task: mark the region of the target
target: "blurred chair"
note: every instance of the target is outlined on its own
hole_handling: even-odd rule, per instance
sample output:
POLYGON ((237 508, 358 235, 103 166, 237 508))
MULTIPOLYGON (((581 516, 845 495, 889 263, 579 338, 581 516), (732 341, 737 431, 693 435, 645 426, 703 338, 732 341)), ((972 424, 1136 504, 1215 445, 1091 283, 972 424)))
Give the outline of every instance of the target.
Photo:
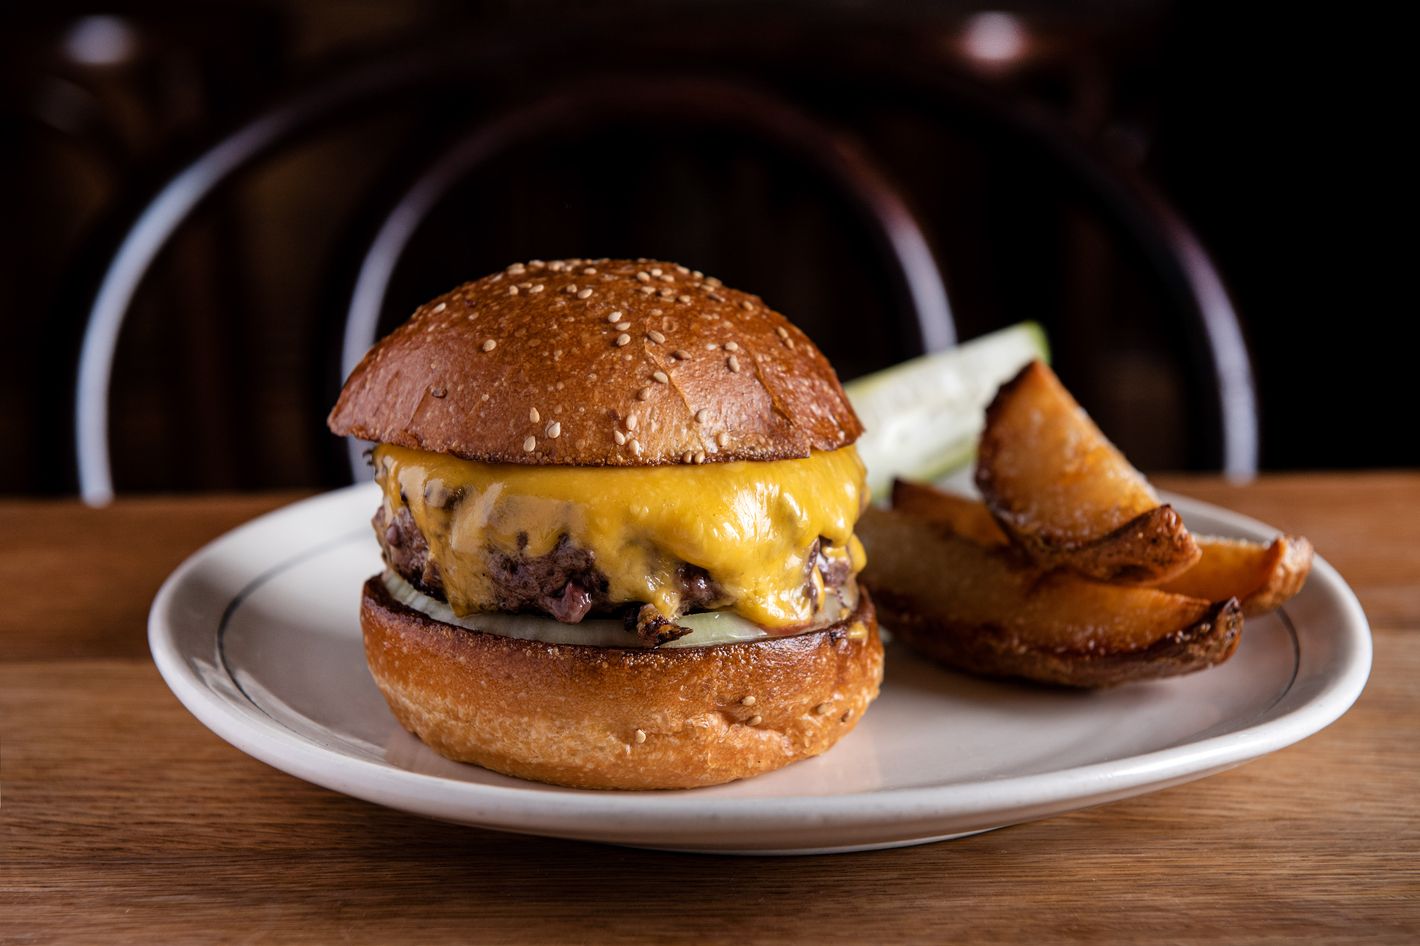
MULTIPOLYGON (((350 369, 379 331, 424 298, 478 272, 468 268, 473 253, 447 251, 468 227, 517 234, 506 243, 550 247, 571 242, 566 255, 602 255, 602 246, 577 245, 567 232, 539 236, 537 218, 492 221, 450 215, 458 189, 498 180, 512 154, 551 139, 565 149, 555 169, 594 164, 597 156, 569 149, 581 130, 693 127, 693 134, 724 133, 773 152, 777 161, 821 183, 834 206, 850 208, 832 221, 857 227, 859 245, 872 247, 878 258, 858 261, 861 273, 823 272, 822 280, 850 286, 866 272, 890 273, 891 286, 869 286, 866 296, 889 312, 869 327, 846 318, 817 319, 812 305, 794 306, 770 299, 811 330, 839 365, 854 372, 953 343, 958 332, 928 227, 941 239, 942 223, 923 218, 913 194, 900 192, 865 134, 852 136, 807 104, 797 81, 771 81, 776 49, 772 41, 710 71, 690 58, 638 62, 635 71, 576 66, 542 70, 559 48, 517 49, 520 72, 538 76, 534 91, 493 109, 484 100, 489 71, 508 66, 509 50, 478 52, 459 44, 364 65, 315 83, 221 134, 169 177, 131 219, 93 284, 76 385, 75 437, 81 493, 88 503, 105 503, 114 493, 109 437, 110 390, 118 341, 140 288, 160 256, 200 207, 254 166, 317 132, 372 113, 431 106, 434 114, 412 159, 394 163, 362 200, 366 226, 353 228, 350 272, 336 272, 333 294, 346 300, 341 313, 340 371, 350 369), (424 261, 448 255, 448 274, 404 276, 424 261)), ((847 81, 898 82, 940 122, 953 124, 1024 163, 1035 187, 1044 179, 1091 210, 1143 263, 1178 328, 1194 349, 1205 398, 1192 412, 1207 418, 1216 466, 1234 475, 1253 472, 1257 456, 1255 402, 1248 356, 1236 315, 1206 254, 1174 213, 1136 176, 1104 162, 1050 118, 1003 99, 974 82, 879 53, 847 36, 848 50, 823 50, 820 66, 847 81)), ((693 224, 667 227, 664 237, 627 255, 677 255, 659 247, 694 247, 693 224)), ((770 242, 779 268, 797 265, 792 234, 770 242)), ((1067 327, 1052 327, 1062 352, 1091 352, 1089 340, 1071 342, 1067 327)), ((311 400, 328 404, 337 383, 332 364, 311 400)), ((763 207, 763 227, 780 226, 777 207, 763 207)), ((638 205, 622 211, 629 216, 655 213, 638 205)), ((510 248, 485 270, 515 258, 510 248)), ((736 274, 722 269, 718 274, 737 285, 736 274)))
MULTIPOLYGON (((205 10, 119 3, 109 13, 87 12, 84 4, 0 6, 0 141, 0 179, 8 184, 4 215, 0 217, 0 313, 0 404, 0 439, 33 455, 67 456, 72 436, 71 412, 56 391, 72 375, 74 350, 83 327, 74 308, 55 307, 55 300, 73 278, 73 258, 98 220, 128 190, 166 143, 229 102, 229 96, 282 82, 281 72, 270 64, 279 60, 285 33, 270 7, 228 5, 217 18, 205 10)), ((67 487, 67 463, 0 466, 0 492, 57 491, 67 487)))
MULTIPOLYGON (((784 101, 754 88, 723 81, 674 79, 651 85, 623 77, 580 82, 576 87, 527 104, 468 133, 443 152, 386 214, 358 271, 342 346, 341 373, 348 375, 377 338, 392 278, 420 225, 458 183, 519 140, 611 117, 653 116, 664 108, 693 111, 701 122, 743 130, 825 175, 852 203, 902 285, 921 346, 931 352, 954 344, 956 331, 941 274, 923 232, 907 204, 878 169, 847 140, 784 101)), ((361 444, 350 443, 351 470, 357 479, 368 473, 361 444)))

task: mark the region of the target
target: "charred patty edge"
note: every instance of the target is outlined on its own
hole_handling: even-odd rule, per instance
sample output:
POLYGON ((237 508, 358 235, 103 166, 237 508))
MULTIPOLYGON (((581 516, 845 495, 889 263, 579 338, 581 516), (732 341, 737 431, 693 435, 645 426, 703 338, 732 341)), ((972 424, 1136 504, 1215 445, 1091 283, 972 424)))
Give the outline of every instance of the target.
MULTIPOLYGON (((576 624, 590 616, 618 616, 647 643, 662 643, 690 632, 657 613, 653 621, 644 602, 611 601, 607 576, 596 566, 594 552, 576 545, 564 534, 550 553, 536 556, 490 549, 486 558, 492 590, 491 611, 544 614, 566 624, 576 624)), ((427 541, 406 505, 392 515, 388 506, 382 505, 371 520, 387 566, 424 594, 447 603, 441 572, 427 541)), ((730 599, 704 568, 683 562, 676 568, 682 614, 719 608, 730 603, 730 599)), ((828 593, 835 595, 845 606, 849 603, 844 589, 853 579, 851 566, 845 561, 823 555, 824 540, 818 539, 806 557, 804 594, 811 599, 817 596, 815 573, 819 575, 828 593)))

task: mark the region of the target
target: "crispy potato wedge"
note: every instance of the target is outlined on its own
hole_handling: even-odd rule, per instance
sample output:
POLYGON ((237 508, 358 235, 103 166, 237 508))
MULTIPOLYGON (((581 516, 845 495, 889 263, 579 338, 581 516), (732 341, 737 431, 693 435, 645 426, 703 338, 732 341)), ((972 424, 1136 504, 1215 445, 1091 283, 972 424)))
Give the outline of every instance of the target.
POLYGON ((1100 687, 1191 672, 1216 664, 1230 657, 1240 638, 1243 617, 1236 599, 1216 603, 1154 589, 1096 582, 1061 571, 1045 574, 1025 563, 1014 548, 990 549, 901 511, 870 508, 859 522, 858 533, 868 552, 868 565, 862 576, 874 595, 884 622, 904 644, 951 668, 994 677, 1010 677, 1078 687, 1100 687))
POLYGON ((1195 536, 1203 555, 1194 566, 1160 586, 1160 590, 1214 600, 1234 596, 1240 600, 1245 615, 1252 616, 1276 609, 1299 592, 1308 577, 1314 555, 1312 544, 1301 536, 1280 536, 1270 544, 1215 537, 1195 536))
POLYGON ((1103 435, 1047 366, 1035 360, 1002 387, 989 407, 979 449, 975 481, 995 519, 1012 540, 1042 567, 1066 567, 1099 580, 1147 584, 1168 580, 1194 564, 1201 553, 1174 509, 1161 505, 1146 480, 1103 435))
MULTIPOLYGON (((1242 606, 1244 615, 1253 616, 1276 609, 1300 591, 1309 574, 1314 553, 1311 543, 1301 536, 1280 536, 1270 544, 1228 538, 1194 535, 1201 554, 1199 561, 1181 574, 1156 587, 1160 590, 1216 602, 1236 596, 1242 606)), ((982 502, 945 491, 932 485, 895 480, 892 493, 892 507, 908 515, 949 530, 987 548, 1003 546, 1009 541, 982 502)))
POLYGON ((1009 544, 1009 539, 981 501, 945 491, 933 485, 895 479, 892 485, 891 506, 907 515, 948 529, 956 534, 986 547, 1003 546, 1009 544))

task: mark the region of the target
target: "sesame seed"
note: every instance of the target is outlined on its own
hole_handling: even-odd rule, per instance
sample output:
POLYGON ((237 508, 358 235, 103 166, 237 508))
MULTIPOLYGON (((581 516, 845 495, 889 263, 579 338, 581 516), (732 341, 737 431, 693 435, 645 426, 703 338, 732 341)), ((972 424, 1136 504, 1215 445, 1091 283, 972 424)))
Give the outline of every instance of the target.
POLYGON ((519 288, 515 285, 509 287, 509 296, 517 296, 519 293, 519 288))
POLYGON ((654 287, 650 286, 642 286, 638 288, 642 294, 647 295, 653 294, 656 291, 654 287))
POLYGON ((683 349, 677 349, 672 354, 673 357, 679 360, 688 360, 690 357, 690 353, 683 349))
POLYGON ((716 435, 716 444, 723 449, 727 447, 729 443, 729 436, 727 432, 722 431, 716 435))
POLYGON ((482 351, 487 352, 491 352, 496 347, 497 343, 494 339, 489 338, 484 341, 481 346, 482 351))
POLYGON ((677 301, 683 304, 687 304, 691 302, 691 296, 682 294, 677 297, 677 301))
POLYGON ((649 283, 651 280, 651 275, 644 271, 640 271, 635 274, 635 278, 642 283, 649 283))
POLYGON ((702 449, 695 452, 694 463, 699 464, 704 464, 706 457, 706 453, 702 449))
POLYGON ((574 283, 570 283, 564 288, 564 292, 570 295, 578 293, 578 286, 574 283))
POLYGON ((832 705, 827 702, 818 704, 814 709, 814 712, 819 715, 826 715, 832 711, 832 705))
POLYGON ((665 334, 653 329, 647 332, 647 336, 655 343, 664 343, 666 340, 665 334))
POLYGON ((634 740, 637 744, 641 744, 645 743, 647 736, 645 732, 639 728, 635 731, 634 740))
POLYGON ((663 371, 657 370, 652 373, 652 378, 657 382, 663 384, 667 384, 669 380, 668 375, 663 371))
POLYGON ((707 293, 707 298, 715 302, 721 302, 725 301, 724 297, 714 292, 707 293))
POLYGON ((615 346, 620 347, 627 345, 631 340, 629 335, 623 332, 615 340, 615 346))
POLYGON ((613 439, 617 445, 624 445, 627 437, 619 430, 613 430, 613 439))
POLYGON ((534 268, 544 268, 547 264, 543 261, 539 259, 535 259, 528 262, 527 266, 534 268))
POLYGON ((739 348, 738 344, 733 341, 728 341, 723 346, 726 351, 733 352, 737 352, 739 348))
POLYGON ((583 273, 586 275, 596 275, 598 270, 594 267, 588 266, 583 269, 583 273))
POLYGON ((642 447, 639 441, 635 439, 630 439, 629 445, 634 455, 640 456, 642 452, 642 447))
POLYGON ((539 283, 535 284, 529 288, 529 292, 534 294, 543 292, 545 288, 545 284, 539 283))
POLYGON ((519 262, 520 263, 514 263, 507 267, 507 272, 511 274, 520 274, 524 272, 526 268, 524 264, 519 262))
POLYGON ((556 439, 560 436, 561 430, 560 422, 556 421, 552 421, 546 428, 546 436, 551 439, 556 439))
POLYGON ((576 293, 578 299, 588 299, 593 293, 593 289, 589 287, 590 288, 584 288, 576 293))
POLYGON ((536 447, 536 440, 534 436, 528 436, 523 443, 523 448, 525 452, 533 452, 536 447))
POLYGON ((690 270, 683 266, 677 264, 675 268, 677 272, 683 275, 690 275, 690 270))
POLYGON ((660 297, 669 299, 675 296, 674 290, 669 288, 663 288, 657 291, 660 297))
POLYGON ((638 417, 634 414, 629 414, 625 420, 625 426, 628 431, 633 431, 637 429, 638 421, 638 417))
POLYGON ((623 316, 623 312, 620 310, 614 310, 608 314, 607 319, 608 322, 615 323, 621 320, 623 316))
POLYGON ((748 718, 746 722, 748 726, 757 726, 763 723, 763 716, 756 714, 748 718))
POLYGON ((662 270, 659 268, 653 268, 649 270, 649 275, 656 277, 660 277, 662 274, 662 270))
POLYGON ((696 280, 702 280, 704 277, 703 271, 695 270, 691 274, 696 280))
POLYGON ((653 308, 649 310, 652 316, 659 316, 663 314, 663 310, 659 308, 653 308))
POLYGON ((651 387, 647 386, 641 388, 637 393, 637 399, 644 402, 650 398, 652 391, 651 387))
POLYGON ((631 323, 628 321, 617 322, 615 327, 620 331, 626 331, 631 327, 631 323))
POLYGON ((663 274, 659 276, 659 279, 665 282, 670 283, 674 283, 674 277, 669 274, 663 274))
POLYGON ((733 372, 738 373, 740 369, 738 360, 736 356, 730 355, 727 361, 727 365, 730 371, 733 372))
POLYGON ((436 314, 441 313, 447 308, 447 303, 441 302, 434 306, 432 311, 436 314))
POLYGON ((741 705, 748 706, 753 706, 757 701, 756 697, 752 695, 748 695, 740 700, 741 705))
POLYGON ((687 451, 683 452, 681 459, 682 463, 689 464, 693 461, 693 451, 687 451))
POLYGON ((709 421, 710 415, 708 409, 702 408, 695 413, 695 419, 697 423, 703 424, 709 421))
POLYGON ((708 343, 706 347, 707 350, 714 351, 719 349, 719 343, 708 343))
POLYGON ((705 277, 704 282, 708 285, 714 287, 718 287, 722 286, 722 282, 718 278, 712 277, 705 277))
POLYGON ((775 330, 777 335, 782 339, 788 339, 788 332, 786 328, 782 326, 777 326, 775 330))
POLYGON ((540 420, 540 414, 537 408, 534 407, 529 410, 529 421, 532 423, 538 423, 540 420))
POLYGON ((740 307, 748 311, 754 309, 754 304, 747 300, 742 300, 740 303, 740 307))

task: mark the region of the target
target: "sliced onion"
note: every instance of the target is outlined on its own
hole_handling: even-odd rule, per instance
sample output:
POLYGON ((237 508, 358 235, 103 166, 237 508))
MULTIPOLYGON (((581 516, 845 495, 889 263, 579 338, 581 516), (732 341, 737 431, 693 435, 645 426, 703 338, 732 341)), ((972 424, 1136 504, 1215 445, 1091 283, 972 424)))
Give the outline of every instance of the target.
MULTIPOLYGON (((421 592, 392 570, 386 570, 381 578, 390 595, 404 605, 438 621, 491 634, 542 643, 607 647, 639 647, 639 640, 617 619, 589 619, 574 625, 531 615, 488 612, 459 616, 444 602, 421 592)), ((677 620, 678 624, 691 630, 690 634, 662 644, 661 648, 699 647, 762 639, 774 635, 731 611, 719 610, 684 615, 677 620)), ((847 609, 831 594, 825 597, 832 606, 823 608, 813 625, 795 632, 804 633, 831 625, 842 619, 847 609)))

